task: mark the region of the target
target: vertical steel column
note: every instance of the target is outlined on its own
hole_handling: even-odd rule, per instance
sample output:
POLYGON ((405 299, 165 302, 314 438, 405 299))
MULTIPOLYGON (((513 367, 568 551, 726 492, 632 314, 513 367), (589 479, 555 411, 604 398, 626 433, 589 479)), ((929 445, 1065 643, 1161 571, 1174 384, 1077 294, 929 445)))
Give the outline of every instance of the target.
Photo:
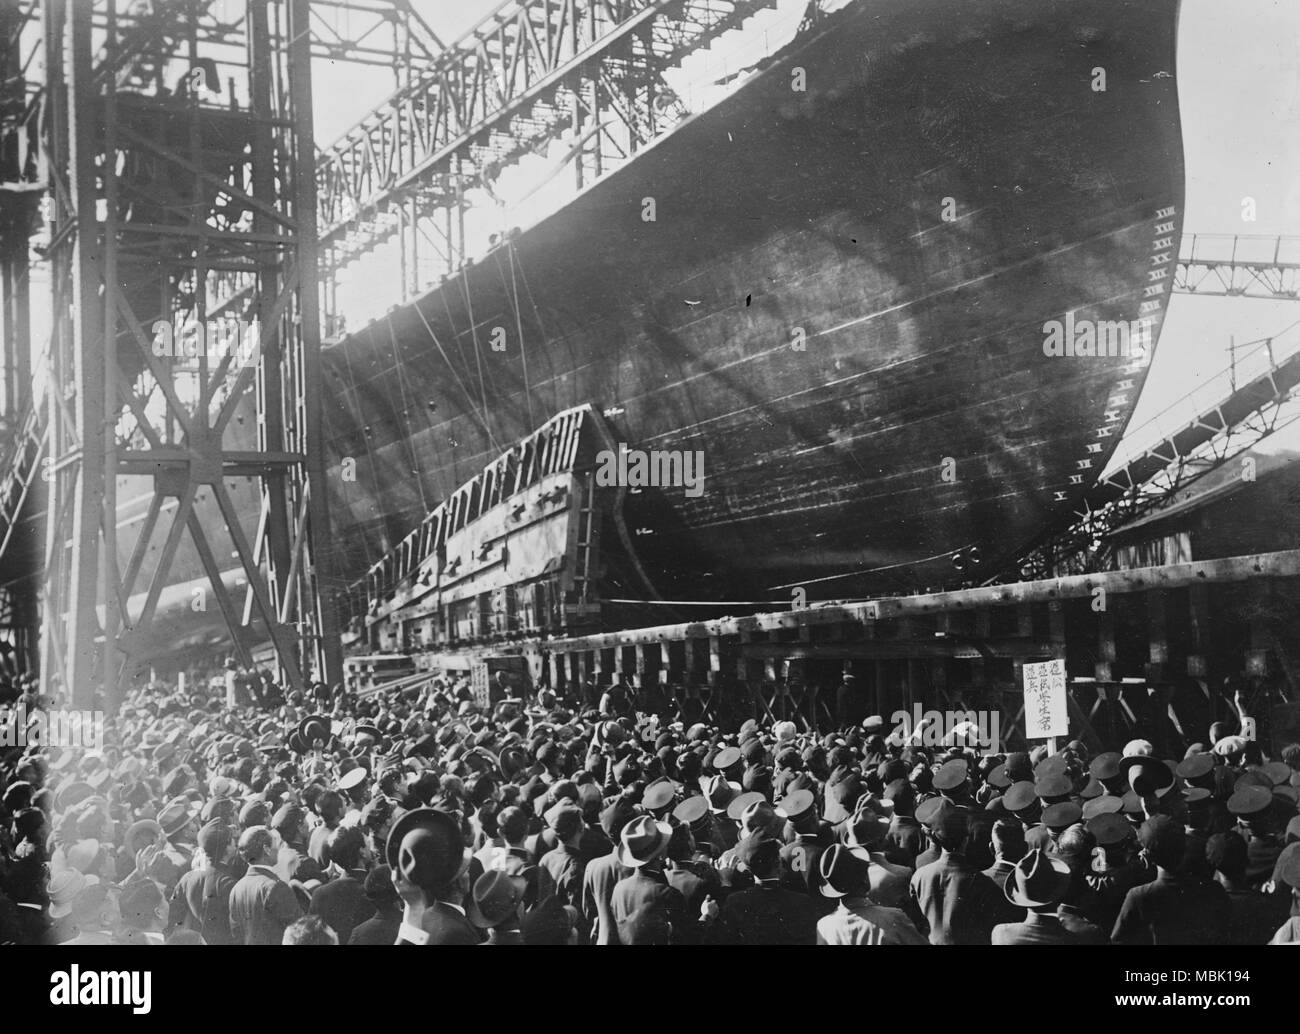
POLYGON ((56 95, 51 150, 51 174, 65 177, 67 201, 56 200, 53 255, 56 284, 56 319, 52 344, 54 377, 50 399, 52 476, 47 514, 47 544, 53 564, 47 566, 46 625, 61 641, 62 667, 42 664, 42 691, 52 692, 58 679, 76 707, 91 707, 96 686, 98 576, 98 551, 105 476, 106 397, 115 392, 114 371, 105 369, 100 301, 102 255, 97 218, 94 129, 98 108, 92 80, 91 41, 92 5, 50 0, 44 5, 46 57, 52 92, 56 95), (63 303, 70 315, 62 319, 59 294, 63 303))
POLYGON ((324 467, 322 397, 319 261, 317 241, 317 198, 311 76, 310 17, 309 0, 289 0, 289 63, 290 91, 293 104, 294 194, 297 222, 297 267, 299 279, 298 324, 301 359, 302 414, 306 425, 300 431, 306 456, 306 482, 309 537, 302 547, 307 551, 310 598, 299 603, 301 609, 314 608, 314 648, 317 676, 333 685, 343 680, 342 653, 334 596, 339 583, 335 573, 324 467))

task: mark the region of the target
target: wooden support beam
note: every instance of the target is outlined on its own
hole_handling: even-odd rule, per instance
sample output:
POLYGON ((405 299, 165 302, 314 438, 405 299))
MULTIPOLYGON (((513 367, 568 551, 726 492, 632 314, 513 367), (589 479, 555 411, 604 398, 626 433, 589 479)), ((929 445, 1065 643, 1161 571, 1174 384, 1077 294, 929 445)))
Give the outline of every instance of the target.
POLYGON ((1273 577, 1300 577, 1300 549, 1275 552, 1151 568, 1141 568, 904 597, 889 598, 859 603, 653 627, 584 637, 571 641, 576 648, 606 647, 675 638, 736 636, 743 630, 753 632, 868 621, 907 615, 931 615, 950 609, 974 609, 990 606, 1041 603, 1093 597, 1093 589, 1102 588, 1111 595, 1216 583, 1243 582, 1263 575, 1273 577))
POLYGON ((1187 658, 1187 674, 1195 678, 1204 679, 1209 676, 1208 651, 1211 642, 1210 633, 1210 611, 1209 586, 1204 584, 1196 584, 1189 587, 1189 650, 1187 658))
POLYGON ((1052 648, 1051 659, 1065 659, 1067 655, 1067 646, 1064 603, 1059 601, 1049 602, 1049 634, 1052 648))
POLYGON ((1094 675, 1099 682, 1110 682, 1115 680, 1116 645, 1115 640, 1113 611, 1106 609, 1096 614, 1097 644, 1097 658, 1094 675))
POLYGON ((1169 672, 1169 648, 1167 622, 1167 612, 1168 606, 1167 593, 1162 590, 1148 592, 1145 597, 1148 629, 1148 655, 1146 675, 1149 680, 1155 682, 1162 682, 1167 680, 1169 672))

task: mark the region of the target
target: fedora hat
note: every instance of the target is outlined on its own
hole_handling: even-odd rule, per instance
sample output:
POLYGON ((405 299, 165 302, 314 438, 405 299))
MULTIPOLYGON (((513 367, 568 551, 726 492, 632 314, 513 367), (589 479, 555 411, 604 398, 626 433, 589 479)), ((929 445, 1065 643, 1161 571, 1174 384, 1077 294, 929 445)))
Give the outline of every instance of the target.
POLYGON ((822 895, 832 898, 842 898, 866 887, 869 875, 869 863, 848 846, 837 844, 824 851, 819 860, 819 870, 822 880, 820 891, 822 895))
POLYGON ((888 832, 890 825, 890 821, 866 809, 858 812, 844 824, 842 835, 844 845, 850 848, 865 852, 880 843, 888 832))
POLYGON ((179 833, 194 819, 196 812, 188 798, 178 797, 169 801, 157 815, 157 821, 165 837, 170 837, 179 833))
POLYGON ((304 750, 310 750, 315 740, 320 740, 328 742, 331 737, 331 722, 328 716, 315 714, 303 718, 298 724, 297 731, 304 750))
POLYGON ((723 814, 727 812, 729 804, 733 801, 740 792, 740 784, 728 781, 723 775, 719 774, 707 780, 704 788, 709 804, 710 810, 716 814, 723 814))
POLYGON ((726 815, 735 822, 740 822, 743 815, 751 806, 766 800, 761 793, 751 791, 734 796, 726 807, 726 815))
POLYGON ((1049 855, 1040 850, 1033 850, 1018 862, 1013 871, 1009 874, 1004 887, 1004 895, 1011 904, 1027 908, 1047 906, 1059 901, 1067 892, 1071 879, 1071 869, 1065 860, 1049 855))
POLYGON ((619 863, 632 868, 638 868, 653 862, 664 854, 668 846, 672 833, 672 826, 665 822, 659 822, 649 816, 640 816, 627 824, 623 829, 621 835, 621 844, 618 856, 619 863))
POLYGON ((401 873, 406 880, 424 889, 436 888, 445 885, 458 877, 468 865, 471 855, 465 848, 459 825, 454 817, 438 809, 423 807, 404 812, 393 824, 385 845, 386 860, 393 870, 401 873))
POLYGON ((524 899, 527 882, 524 877, 510 874, 502 870, 494 869, 486 872, 476 880, 466 912, 467 917, 473 925, 481 929, 489 929, 505 921, 512 913, 516 913, 524 899))
POLYGON ((1149 755, 1133 754, 1122 758, 1119 763, 1120 772, 1126 776, 1131 787, 1141 795, 1143 789, 1138 786, 1139 782, 1158 796, 1163 796, 1174 784, 1174 772, 1163 762, 1149 755))

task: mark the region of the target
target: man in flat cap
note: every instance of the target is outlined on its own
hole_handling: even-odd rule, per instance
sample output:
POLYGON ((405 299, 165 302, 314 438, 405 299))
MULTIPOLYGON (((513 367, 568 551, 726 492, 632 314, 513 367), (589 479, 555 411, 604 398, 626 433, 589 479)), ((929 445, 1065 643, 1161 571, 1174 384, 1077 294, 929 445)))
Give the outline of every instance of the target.
POLYGON ((539 864, 540 886, 538 900, 557 894, 564 904, 581 909, 583 881, 586 863, 580 847, 583 834, 586 828, 580 807, 572 801, 566 798, 558 801, 545 812, 544 819, 558 841, 557 846, 543 855, 539 864))

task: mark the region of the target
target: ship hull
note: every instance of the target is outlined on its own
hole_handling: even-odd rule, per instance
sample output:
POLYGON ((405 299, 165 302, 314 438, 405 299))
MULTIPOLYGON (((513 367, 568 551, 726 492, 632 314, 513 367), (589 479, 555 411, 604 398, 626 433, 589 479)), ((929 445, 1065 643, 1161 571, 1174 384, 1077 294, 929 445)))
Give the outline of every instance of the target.
POLYGON ((1175 81, 1177 1, 1105 2, 862 0, 805 34, 721 104, 689 120, 545 221, 521 233, 424 296, 324 349, 325 403, 336 569, 356 579, 436 505, 509 445, 561 410, 592 402, 631 449, 691 451, 703 455, 703 492, 654 487, 628 493, 624 517, 646 578, 609 586, 636 598, 789 600, 796 586, 814 599, 903 592, 983 579, 1060 521, 1106 463, 1139 396, 1147 364, 1129 357, 1045 356, 1045 325, 1053 320, 1148 321, 1152 350, 1168 298, 1183 210, 1183 167, 1175 81), (344 462, 355 461, 356 481, 341 477, 344 462))

